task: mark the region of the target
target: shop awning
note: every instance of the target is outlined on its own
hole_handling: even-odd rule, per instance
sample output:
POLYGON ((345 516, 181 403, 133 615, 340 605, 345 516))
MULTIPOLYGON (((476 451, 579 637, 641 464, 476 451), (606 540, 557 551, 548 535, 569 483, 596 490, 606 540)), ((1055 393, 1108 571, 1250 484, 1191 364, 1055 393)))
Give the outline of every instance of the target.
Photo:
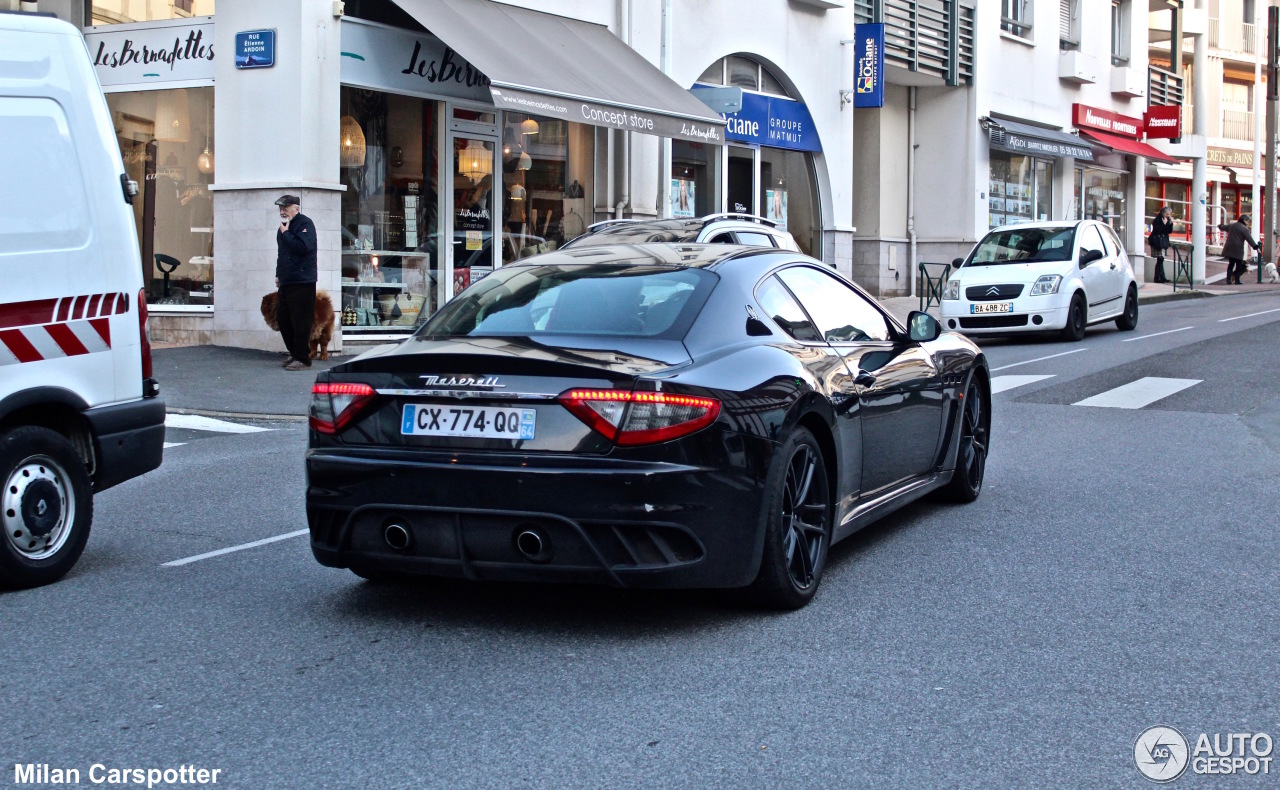
MULTIPOLYGON (((1147 165, 1147 177, 1190 181, 1193 177, 1193 167, 1188 161, 1173 165, 1161 164, 1147 165)), ((1211 165, 1207 165, 1206 170, 1206 180, 1210 182, 1229 183, 1231 179, 1231 174, 1228 169, 1211 165)))
POLYGON ((395 0, 396 4, 487 76, 494 103, 499 109, 679 139, 724 144, 724 120, 603 26, 486 0, 395 0))
POLYGON ((1175 163, 1179 160, 1164 153, 1150 145, 1139 141, 1089 129, 1080 129, 1081 135, 1096 141, 1117 151, 1128 154, 1142 156, 1155 161, 1171 163, 1175 163))
POLYGON ((1001 119, 992 119, 988 129, 989 141, 992 148, 1026 155, 1061 158, 1072 158, 1084 161, 1093 161, 1091 145, 1075 135, 1059 131, 1001 119))

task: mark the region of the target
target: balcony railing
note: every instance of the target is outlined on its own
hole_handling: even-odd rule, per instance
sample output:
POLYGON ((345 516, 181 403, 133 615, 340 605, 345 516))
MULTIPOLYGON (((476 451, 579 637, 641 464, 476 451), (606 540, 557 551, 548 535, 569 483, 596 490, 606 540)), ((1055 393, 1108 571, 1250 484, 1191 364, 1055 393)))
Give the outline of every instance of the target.
POLYGON ((1182 77, 1171 72, 1155 66, 1148 66, 1148 99, 1149 105, 1161 106, 1176 105, 1182 104, 1184 95, 1182 77))
POLYGON ((885 24, 885 60, 888 65, 941 78, 948 85, 972 84, 974 65, 974 5, 972 0, 854 0, 856 23, 881 22, 885 24))
POLYGON ((1224 22, 1217 18, 1210 18, 1208 33, 1210 48, 1250 54, 1254 54, 1256 50, 1256 25, 1244 22, 1228 20, 1224 22))
POLYGON ((1254 138, 1254 113, 1250 112, 1230 110, 1223 110, 1221 119, 1222 129, 1221 133, 1224 138, 1251 142, 1254 138))

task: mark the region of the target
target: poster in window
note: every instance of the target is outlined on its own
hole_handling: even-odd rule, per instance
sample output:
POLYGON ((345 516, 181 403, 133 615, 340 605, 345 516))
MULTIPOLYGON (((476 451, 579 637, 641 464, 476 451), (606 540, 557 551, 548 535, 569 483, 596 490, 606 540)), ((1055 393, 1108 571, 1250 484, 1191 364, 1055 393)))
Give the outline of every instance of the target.
POLYGON ((671 179, 672 217, 686 218, 695 216, 696 183, 688 179, 671 179))
POLYGON ((766 190, 766 218, 777 222, 777 227, 782 230, 787 230, 787 205, 788 197, 787 190, 779 189, 766 190))
POLYGON ((995 228, 1005 224, 1005 215, 1000 213, 993 213, 990 214, 989 228, 995 228))
POLYGON ((471 281, 471 273, 470 268, 462 267, 454 268, 453 277, 453 291, 455 295, 459 293, 470 285, 471 281))
POLYGON ((1004 198, 991 196, 989 199, 989 207, 991 212, 1001 212, 1005 211, 1005 202, 1004 198))

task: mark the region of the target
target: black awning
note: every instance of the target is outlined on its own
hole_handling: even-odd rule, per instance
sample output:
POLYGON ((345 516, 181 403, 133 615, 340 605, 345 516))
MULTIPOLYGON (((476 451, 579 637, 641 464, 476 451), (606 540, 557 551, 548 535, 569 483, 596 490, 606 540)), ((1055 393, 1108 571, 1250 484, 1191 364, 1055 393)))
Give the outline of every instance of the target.
POLYGON ((1093 162, 1092 143, 1073 134, 1000 119, 992 119, 988 132, 991 147, 1000 150, 1027 155, 1060 158, 1070 158, 1093 162))

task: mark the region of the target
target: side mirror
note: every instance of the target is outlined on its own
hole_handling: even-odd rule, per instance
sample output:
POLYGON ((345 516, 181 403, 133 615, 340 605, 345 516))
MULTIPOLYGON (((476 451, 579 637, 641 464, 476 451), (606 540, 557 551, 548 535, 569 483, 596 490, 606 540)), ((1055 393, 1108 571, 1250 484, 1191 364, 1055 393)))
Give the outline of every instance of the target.
POLYGON ((919 311, 912 311, 908 317, 908 328, 910 341, 921 343, 936 340, 943 331, 940 323, 930 314, 919 311))
POLYGON ((1081 253, 1079 263, 1080 268, 1084 268, 1092 263, 1102 259, 1104 257, 1104 253, 1100 250, 1094 249, 1081 253))
POLYGON ((958 257, 954 258, 951 265, 953 270, 960 268, 964 262, 964 258, 958 257))

